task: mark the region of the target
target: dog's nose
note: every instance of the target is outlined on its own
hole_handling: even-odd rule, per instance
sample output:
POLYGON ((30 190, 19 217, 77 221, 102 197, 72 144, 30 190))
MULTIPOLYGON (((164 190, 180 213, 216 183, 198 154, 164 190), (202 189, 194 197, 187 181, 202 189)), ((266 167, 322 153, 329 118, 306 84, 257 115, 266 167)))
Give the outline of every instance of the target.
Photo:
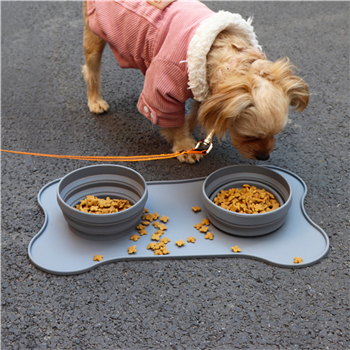
POLYGON ((266 161, 270 158, 269 154, 265 155, 267 154, 260 154, 256 156, 256 158, 257 160, 266 161))

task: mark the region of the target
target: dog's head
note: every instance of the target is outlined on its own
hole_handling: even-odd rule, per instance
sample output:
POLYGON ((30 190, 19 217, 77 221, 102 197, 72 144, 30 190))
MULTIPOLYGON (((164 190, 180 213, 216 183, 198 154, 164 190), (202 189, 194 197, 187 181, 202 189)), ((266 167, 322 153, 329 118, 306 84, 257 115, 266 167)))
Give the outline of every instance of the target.
POLYGON ((238 149, 243 157, 252 159, 267 160, 274 148, 275 140, 274 136, 283 130, 287 122, 289 107, 293 107, 296 111, 301 112, 308 105, 309 93, 308 87, 304 81, 293 74, 293 66, 286 57, 273 63, 265 59, 264 55, 253 51, 240 57, 234 62, 220 68, 221 76, 217 77, 211 93, 207 99, 201 103, 198 113, 199 122, 207 131, 214 130, 219 138, 224 137, 228 129, 233 146, 238 149))

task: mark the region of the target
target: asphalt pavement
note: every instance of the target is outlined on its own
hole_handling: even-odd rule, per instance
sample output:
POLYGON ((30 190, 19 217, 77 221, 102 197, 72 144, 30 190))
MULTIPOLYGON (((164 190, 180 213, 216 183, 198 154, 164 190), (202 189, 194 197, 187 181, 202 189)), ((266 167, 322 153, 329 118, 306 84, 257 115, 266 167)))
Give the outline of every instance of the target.
MULTIPOLYGON (((45 218, 37 200, 37 194, 44 185, 92 162, 38 157, 1 153, 2 173, 2 246, 1 349, 8 349, 257 349, 350 349, 349 260, 349 153, 349 2, 219 2, 205 2, 212 9, 240 13, 245 19, 254 14, 254 29, 268 58, 273 60, 286 55, 299 68, 298 74, 309 84, 311 95, 309 106, 300 114, 291 112, 286 130, 277 137, 276 148, 267 164, 284 168, 300 176, 309 187, 304 206, 310 218, 327 233, 330 241, 329 253, 319 262, 309 267, 294 269, 282 268, 248 258, 221 258, 114 262, 78 275, 58 276, 41 271, 30 262, 27 252, 29 242, 41 229, 45 218)), ((136 106, 143 84, 143 76, 138 70, 120 70, 109 48, 105 50, 102 70, 103 94, 111 109, 103 115, 97 116, 88 112, 85 86, 80 67, 84 62, 82 43, 83 29, 82 2, 22 2, 1 2, 1 103, 2 149, 53 154, 112 156, 169 153, 170 147, 146 118, 138 113, 136 106)), ((141 173, 146 180, 176 180, 203 177, 224 166, 236 164, 263 164, 242 159, 227 139, 221 143, 214 140, 214 150, 196 165, 181 164, 175 159, 123 164, 141 173)))

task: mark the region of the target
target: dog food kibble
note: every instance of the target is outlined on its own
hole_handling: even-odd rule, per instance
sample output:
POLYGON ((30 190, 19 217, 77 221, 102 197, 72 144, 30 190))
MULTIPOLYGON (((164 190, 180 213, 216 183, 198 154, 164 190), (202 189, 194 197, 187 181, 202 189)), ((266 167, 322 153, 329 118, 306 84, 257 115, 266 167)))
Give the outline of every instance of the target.
POLYGON ((155 234, 161 236, 164 234, 164 231, 160 229, 159 229, 155 231, 155 234))
POLYGON ((160 239, 160 235, 156 234, 152 234, 151 239, 157 241, 160 239))
POLYGON ((167 246, 162 242, 158 242, 157 244, 156 242, 153 249, 156 250, 162 250, 167 246))
POLYGON ((295 257, 294 260, 295 265, 296 264, 301 263, 303 262, 302 258, 298 257, 295 257))
MULTIPOLYGON (((136 227, 140 235, 140 236, 147 235, 148 233, 145 228, 147 226, 151 223, 156 230, 151 236, 151 240, 157 242, 150 242, 147 247, 148 250, 152 250, 155 255, 166 255, 171 253, 167 250, 166 245, 171 240, 166 237, 160 240, 161 236, 163 235, 165 230, 167 230, 167 226, 164 225, 170 218, 163 215, 161 216, 157 212, 151 213, 145 208, 142 216, 142 220, 140 224, 136 227), (154 221, 158 219, 161 221, 154 221), (163 223, 159 222, 162 221, 163 223)), ((135 242, 139 236, 135 234, 135 235, 130 238, 131 239, 135 238, 135 242)))
POLYGON ((272 194, 263 189, 261 190, 247 184, 243 184, 241 191, 237 188, 233 188, 228 190, 223 190, 217 194, 217 195, 214 199, 214 203, 223 208, 234 212, 241 213, 253 214, 264 213, 269 212, 276 209, 280 206, 272 194))
POLYGON ((194 206, 196 207, 192 207, 192 209, 194 212, 198 212, 202 210, 201 209, 199 206, 194 206))
POLYGON ((188 237, 187 242, 190 243, 195 243, 196 239, 195 237, 188 237))
POLYGON ((167 223, 167 222, 169 219, 169 217, 167 217, 163 215, 163 216, 160 217, 160 221, 165 222, 163 223, 167 223))
POLYGON ((177 246, 178 245, 180 247, 184 245, 185 243, 181 238, 180 240, 175 242, 177 246))
POLYGON ((129 208, 132 206, 128 200, 118 199, 111 199, 108 197, 105 199, 94 197, 96 196, 87 195, 86 198, 80 201, 80 204, 75 205, 75 209, 84 212, 88 213, 101 214, 107 214, 119 212, 129 208))
POLYGON ((143 213, 148 213, 149 212, 148 209, 144 208, 143 213))
POLYGON ((167 226, 163 225, 165 224, 160 224, 158 227, 159 229, 163 231, 166 230, 167 230, 167 226))
POLYGON ((143 220, 147 220, 147 221, 151 222, 155 219, 154 218, 152 213, 147 213, 149 214, 144 214, 142 217, 143 220))
POLYGON ((166 249, 168 248, 164 247, 162 250, 164 256, 165 255, 170 254, 170 251, 166 249))
POLYGON ((103 260, 103 256, 101 255, 95 255, 93 259, 93 261, 102 261, 103 260))
POLYGON ((129 240, 134 240, 135 242, 139 240, 138 239, 141 237, 136 234, 135 234, 129 238, 131 239, 129 240))
POLYGON ((194 227, 198 230, 200 230, 203 226, 203 224, 199 223, 195 224, 194 227))
POLYGON ((141 236, 149 234, 148 233, 146 229, 141 229, 143 230, 139 230, 139 233, 141 236))
POLYGON ((210 225, 210 221, 206 218, 202 220, 202 225, 206 225, 209 226, 210 225))
POLYGON ((128 247, 128 253, 131 254, 136 253, 137 252, 136 247, 136 245, 131 246, 133 247, 128 247))
POLYGON ((202 226, 199 230, 200 232, 205 233, 209 230, 209 227, 207 226, 202 226))
POLYGON ((239 246, 233 246, 235 247, 231 247, 232 251, 236 253, 237 252, 241 252, 241 248, 240 250, 239 246))
POLYGON ((208 239, 213 240, 214 236, 211 232, 207 232, 206 236, 205 234, 205 239, 208 239))
POLYGON ((152 242, 148 244, 150 245, 147 246, 147 249, 152 249, 152 251, 156 243, 152 242))

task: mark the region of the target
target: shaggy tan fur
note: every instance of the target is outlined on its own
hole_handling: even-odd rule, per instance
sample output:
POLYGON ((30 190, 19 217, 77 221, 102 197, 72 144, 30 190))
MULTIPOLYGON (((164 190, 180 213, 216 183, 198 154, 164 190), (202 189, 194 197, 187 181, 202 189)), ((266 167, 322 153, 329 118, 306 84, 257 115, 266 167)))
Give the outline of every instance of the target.
MULTIPOLYGON (((224 30, 216 38, 207 57, 207 79, 209 86, 209 96, 201 103, 194 101, 190 113, 186 117, 185 125, 174 128, 165 128, 160 131, 173 146, 173 151, 187 150, 195 147, 196 143, 192 133, 198 122, 202 129, 209 133, 213 129, 219 139, 225 137, 227 129, 233 146, 238 149, 243 157, 261 160, 267 160, 274 147, 275 141, 274 135, 283 131, 287 121, 290 106, 300 113, 307 106, 309 98, 309 92, 307 84, 293 73, 294 66, 285 58, 272 62, 267 60, 264 54, 254 47, 236 33, 224 30)), ((88 105, 91 112, 96 113, 102 113, 108 110, 109 106, 102 98, 100 90, 101 79, 100 75, 101 57, 106 43, 90 30, 86 8, 84 1, 84 46, 85 64, 82 69, 88 92, 88 105)), ((203 156, 191 154, 178 157, 181 162, 194 163, 203 156)))

